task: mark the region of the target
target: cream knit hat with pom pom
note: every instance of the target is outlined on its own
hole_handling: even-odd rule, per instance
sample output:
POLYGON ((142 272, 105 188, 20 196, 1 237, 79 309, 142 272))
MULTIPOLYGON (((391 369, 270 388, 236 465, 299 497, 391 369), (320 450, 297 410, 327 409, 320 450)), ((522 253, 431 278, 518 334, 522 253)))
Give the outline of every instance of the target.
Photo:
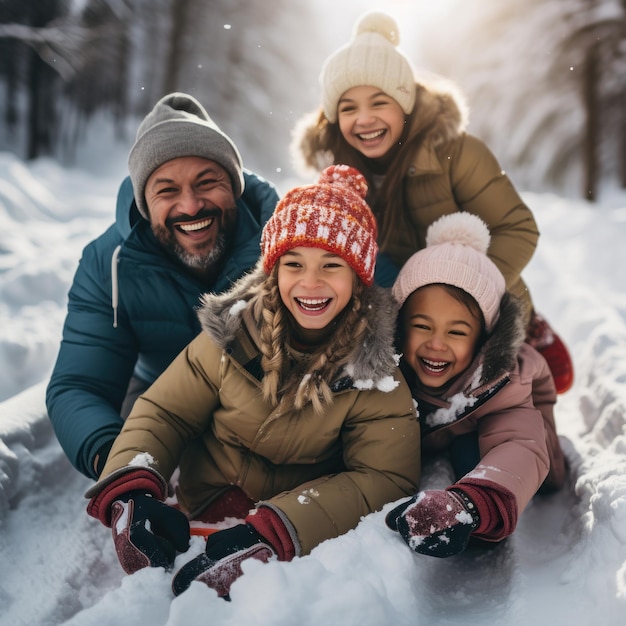
POLYGON ((487 332, 491 331, 498 317, 501 299, 505 291, 505 279, 500 271, 487 255, 490 239, 488 227, 478 216, 469 213, 459 212, 441 217, 430 226, 427 232, 426 247, 411 256, 401 270, 392 288, 392 294, 401 306, 413 292, 421 287, 432 284, 445 284, 455 286, 470 294, 477 302, 484 316, 487 332))
POLYGON ((337 108, 339 100, 346 91, 352 87, 366 85, 378 88, 397 101, 407 115, 413 110, 416 94, 414 73, 409 60, 397 50, 399 35, 396 23, 389 15, 378 12, 365 14, 357 23, 351 41, 331 55, 323 65, 320 77, 322 89, 322 103, 325 116, 331 122, 337 122, 337 108))

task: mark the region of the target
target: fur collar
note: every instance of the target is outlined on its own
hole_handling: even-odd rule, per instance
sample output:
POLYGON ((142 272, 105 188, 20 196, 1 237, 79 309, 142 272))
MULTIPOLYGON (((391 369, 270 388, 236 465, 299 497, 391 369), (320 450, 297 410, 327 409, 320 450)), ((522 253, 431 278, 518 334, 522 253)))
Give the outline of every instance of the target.
MULTIPOLYGON (((368 321, 368 333, 364 342, 359 345, 355 345, 346 372, 354 382, 358 381, 367 388, 369 380, 375 385, 395 372, 399 358, 394 347, 395 322, 397 313, 397 307, 388 289, 374 285, 363 291, 363 309, 368 321)), ((198 310, 198 317, 203 330, 223 349, 234 341, 242 325, 242 312, 249 307, 258 294, 266 276, 259 261, 256 268, 236 282, 229 291, 219 294, 204 294, 201 299, 201 305, 198 310)), ((261 323, 255 319, 257 326, 261 323)))
POLYGON ((514 368, 518 353, 525 339, 526 334, 521 300, 507 291, 502 298, 499 317, 490 336, 486 342, 481 352, 482 370, 481 383, 486 384, 499 379, 514 368))
POLYGON ((416 87, 417 91, 416 108, 420 119, 434 119, 425 135, 424 144, 435 148, 444 145, 457 138, 466 131, 468 120, 468 109, 464 98, 454 83, 440 76, 433 74, 423 73, 417 78, 416 87))
MULTIPOLYGON (((417 97, 415 106, 420 120, 433 120, 425 132, 422 144, 424 154, 417 155, 417 164, 429 160, 428 153, 456 139, 466 130, 468 122, 468 109, 464 98, 454 83, 438 75, 422 72, 416 78, 417 97)), ((319 110, 303 116, 297 123, 292 133, 292 155, 296 166, 303 175, 310 175, 312 170, 320 171, 325 167, 333 163, 333 155, 323 147, 324 129, 319 123, 319 110)))

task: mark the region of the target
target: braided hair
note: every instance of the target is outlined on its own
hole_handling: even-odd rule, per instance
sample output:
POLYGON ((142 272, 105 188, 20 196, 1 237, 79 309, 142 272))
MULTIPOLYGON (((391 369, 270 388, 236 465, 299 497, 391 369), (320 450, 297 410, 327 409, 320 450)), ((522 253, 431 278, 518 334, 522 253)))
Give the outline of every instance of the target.
POLYGON ((260 323, 260 336, 261 366, 263 370, 262 392, 265 400, 275 404, 280 404, 300 410, 310 402, 316 414, 321 414, 326 406, 332 403, 331 385, 342 373, 350 358, 354 346, 362 342, 368 328, 368 323, 362 312, 362 297, 364 286, 355 274, 352 298, 336 319, 334 332, 310 353, 310 358, 295 364, 289 353, 291 335, 289 313, 280 296, 278 285, 278 263, 272 269, 253 305, 254 316, 260 323))

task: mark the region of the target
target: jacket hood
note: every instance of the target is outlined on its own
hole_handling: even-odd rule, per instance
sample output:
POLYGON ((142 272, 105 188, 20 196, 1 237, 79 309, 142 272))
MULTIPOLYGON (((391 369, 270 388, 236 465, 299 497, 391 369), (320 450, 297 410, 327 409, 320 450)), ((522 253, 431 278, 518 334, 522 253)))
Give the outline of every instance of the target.
MULTIPOLYGON (((388 289, 374 285, 363 290, 363 309, 368 320, 368 333, 364 341, 359 345, 355 345, 346 372, 352 380, 367 386, 366 380, 374 384, 392 375, 396 371, 399 359, 394 346, 395 325, 397 307, 388 289)), ((242 324, 242 313, 260 293, 260 288, 267 278, 260 261, 255 269, 235 283, 229 291, 221 294, 208 293, 202 296, 198 316, 202 328, 223 350, 234 340, 242 324)), ((256 325, 260 326, 260 322, 255 320, 256 325)))
POLYGON ((130 177, 126 177, 121 184, 117 194, 116 209, 116 227, 123 240, 127 239, 130 233, 132 228, 137 221, 142 218, 138 211, 134 198, 134 193, 130 177))
POLYGON ((426 134, 425 144, 437 146, 445 144, 452 140, 457 138, 466 131, 468 123, 468 108, 464 97, 453 82, 436 74, 423 72, 417 76, 416 87, 418 91, 418 97, 416 105, 422 112, 422 116, 428 119, 435 117, 432 125, 426 134))
MULTIPOLYGON (((427 149, 436 148, 453 140, 465 132, 468 122, 468 113, 466 101, 454 83, 440 76, 423 71, 416 73, 416 83, 417 97, 415 106, 420 119, 434 119, 424 136, 423 146, 427 149)), ((317 110, 302 117, 296 125, 293 132, 292 151, 297 168, 303 173, 310 174, 312 169, 318 171, 333 163, 333 156, 323 144, 324 129, 319 123, 320 110, 317 110)))
POLYGON ((520 299, 506 291, 502 298, 499 317, 492 332, 481 351, 482 368, 481 383, 485 384, 499 379, 514 368, 518 353, 525 339, 526 333, 523 315, 523 306, 520 299))

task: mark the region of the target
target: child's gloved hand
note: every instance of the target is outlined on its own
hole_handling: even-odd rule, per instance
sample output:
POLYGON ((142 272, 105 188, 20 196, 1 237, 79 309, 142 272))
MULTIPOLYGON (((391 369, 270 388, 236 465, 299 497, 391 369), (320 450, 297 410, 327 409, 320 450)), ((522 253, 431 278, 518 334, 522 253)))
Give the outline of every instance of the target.
POLYGON ((205 552, 196 557, 183 566, 173 579, 172 586, 175 595, 179 595, 187 589, 194 580, 201 582, 216 590, 219 596, 228 598, 230 588, 234 581, 242 575, 241 562, 247 559, 253 558, 266 562, 276 554, 275 550, 271 547, 264 537, 249 524, 239 524, 230 528, 212 534, 208 537, 205 552))
POLYGON ((429 490, 420 492, 408 501, 396 507, 387 514, 385 522, 389 528, 399 532, 409 547, 417 553, 439 557, 448 557, 462 552, 466 547, 472 532, 478 527, 480 519, 474 503, 460 490, 453 489, 449 490, 429 490))
POLYGON ((168 568, 172 565, 177 553, 186 551, 189 547, 190 535, 189 522, 183 513, 147 493, 137 490, 119 496, 111 505, 111 525, 116 551, 121 565, 125 572, 129 574, 148 566, 168 568))

